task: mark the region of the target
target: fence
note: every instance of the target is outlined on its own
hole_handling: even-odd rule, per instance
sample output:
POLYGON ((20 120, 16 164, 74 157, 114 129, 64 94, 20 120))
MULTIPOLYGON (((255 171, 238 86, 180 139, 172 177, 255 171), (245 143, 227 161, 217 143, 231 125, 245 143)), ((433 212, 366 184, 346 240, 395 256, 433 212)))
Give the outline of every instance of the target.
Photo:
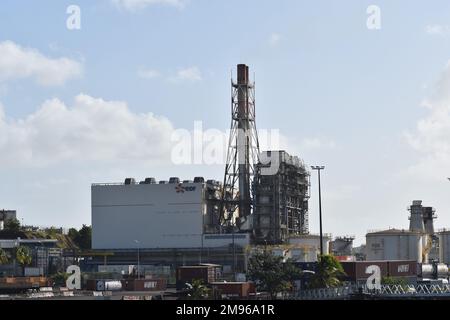
POLYGON ((365 297, 370 297, 376 299, 401 298, 401 299, 420 298, 436 298, 438 299, 443 298, 450 299, 450 284, 443 284, 441 285, 382 285, 380 290, 371 290, 366 287, 368 286, 347 286, 343 287, 308 290, 301 291, 291 298, 297 300, 347 300, 356 297, 362 298, 365 297))

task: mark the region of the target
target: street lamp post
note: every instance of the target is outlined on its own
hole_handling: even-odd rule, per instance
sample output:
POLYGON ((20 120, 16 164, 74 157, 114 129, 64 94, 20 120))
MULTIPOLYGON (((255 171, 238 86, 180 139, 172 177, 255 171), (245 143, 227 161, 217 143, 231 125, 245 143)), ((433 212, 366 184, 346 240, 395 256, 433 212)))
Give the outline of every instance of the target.
POLYGON ((138 240, 134 240, 134 241, 137 245, 137 256, 138 268, 137 272, 138 270, 138 280, 140 280, 140 242, 138 240))
POLYGON ((322 208, 321 189, 321 171, 325 169, 325 167, 323 166, 312 166, 313 171, 314 170, 317 170, 318 174, 319 195, 319 210, 320 230, 320 251, 322 257, 324 253, 323 246, 323 237, 322 218, 322 208))

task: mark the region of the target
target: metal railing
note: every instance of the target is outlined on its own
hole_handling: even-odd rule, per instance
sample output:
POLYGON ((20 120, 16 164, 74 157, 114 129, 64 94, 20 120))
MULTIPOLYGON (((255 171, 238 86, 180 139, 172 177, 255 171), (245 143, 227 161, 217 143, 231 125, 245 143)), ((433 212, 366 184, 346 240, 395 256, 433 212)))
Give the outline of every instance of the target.
POLYGON ((345 299, 350 297, 354 293, 358 292, 358 288, 355 284, 355 286, 348 286, 333 288, 327 288, 315 289, 299 291, 292 299, 299 300, 330 300, 345 299))
POLYGON ((300 291, 290 298, 297 300, 327 300, 350 299, 353 295, 369 296, 376 299, 391 298, 402 298, 406 299, 411 298, 450 298, 450 284, 444 284, 440 285, 382 285, 380 290, 372 290, 367 288, 367 286, 347 286, 335 288, 330 288, 316 289, 300 291))

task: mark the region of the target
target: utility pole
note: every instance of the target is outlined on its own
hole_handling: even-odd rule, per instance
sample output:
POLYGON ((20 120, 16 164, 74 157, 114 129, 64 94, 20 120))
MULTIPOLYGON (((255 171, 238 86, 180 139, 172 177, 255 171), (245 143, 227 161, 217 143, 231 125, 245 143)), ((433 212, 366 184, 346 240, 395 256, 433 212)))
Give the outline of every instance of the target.
POLYGON ((313 170, 317 170, 318 174, 319 194, 319 210, 320 230, 320 251, 322 257, 324 253, 323 246, 323 237, 322 218, 322 208, 321 189, 321 171, 325 169, 325 166, 313 166, 311 167, 313 170))

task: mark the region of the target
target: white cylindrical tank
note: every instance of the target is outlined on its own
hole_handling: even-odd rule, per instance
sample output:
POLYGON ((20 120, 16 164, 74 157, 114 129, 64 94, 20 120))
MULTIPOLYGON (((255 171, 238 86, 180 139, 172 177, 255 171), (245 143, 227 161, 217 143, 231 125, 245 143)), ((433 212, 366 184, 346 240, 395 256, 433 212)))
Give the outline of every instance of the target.
POLYGON ((434 276, 434 266, 431 264, 424 264, 420 265, 420 270, 419 274, 422 278, 427 279, 432 279, 434 276))
POLYGON ((438 279, 447 278, 449 275, 449 269, 447 265, 442 263, 436 265, 436 274, 438 279))
POLYGON ((400 230, 393 229, 384 231, 369 233, 366 236, 366 243, 367 259, 368 261, 389 260, 413 260, 422 263, 422 234, 419 232, 414 232, 406 230, 400 230))
POLYGON ((450 231, 446 231, 439 232, 439 257, 440 263, 443 263, 449 265, 450 263, 450 231))
POLYGON ((105 281, 105 290, 108 291, 118 291, 122 290, 122 285, 121 281, 105 281))

